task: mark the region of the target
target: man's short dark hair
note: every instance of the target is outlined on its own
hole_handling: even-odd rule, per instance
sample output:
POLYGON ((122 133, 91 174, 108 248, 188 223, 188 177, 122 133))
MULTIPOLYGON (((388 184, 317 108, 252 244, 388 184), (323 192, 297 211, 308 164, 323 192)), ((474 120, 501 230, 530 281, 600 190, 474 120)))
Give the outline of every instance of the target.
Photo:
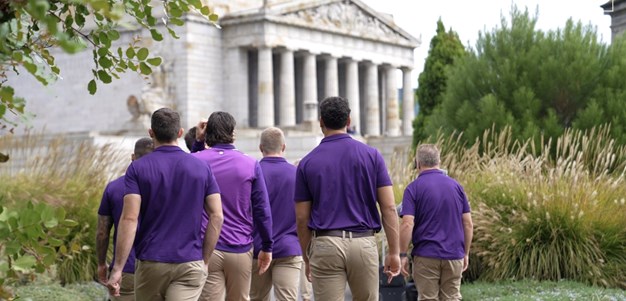
POLYGON ((226 112, 219 111, 211 114, 207 121, 206 130, 205 140, 208 146, 211 147, 217 144, 232 144, 234 141, 234 130, 236 123, 234 117, 230 114, 226 112))
POLYGON ((180 121, 180 117, 179 113, 171 109, 167 108, 162 108, 157 110, 152 114, 151 121, 151 128, 154 133, 156 140, 160 142, 166 143, 174 141, 178 138, 178 133, 181 128, 180 121))
POLYGON ((184 137, 185 143, 189 151, 191 151, 194 143, 196 139, 196 134, 197 128, 195 127, 191 127, 187 132, 184 137))
POLYGON ((154 143, 152 139, 147 137, 145 138, 141 138, 137 140, 134 147, 134 151, 135 159, 138 159, 145 155, 149 154, 150 153, 154 150, 154 143))
POLYGON ((337 97, 329 97, 323 100, 320 104, 320 115, 325 127, 330 129, 337 130, 346 127, 350 113, 349 105, 347 100, 341 97, 335 96, 337 97))

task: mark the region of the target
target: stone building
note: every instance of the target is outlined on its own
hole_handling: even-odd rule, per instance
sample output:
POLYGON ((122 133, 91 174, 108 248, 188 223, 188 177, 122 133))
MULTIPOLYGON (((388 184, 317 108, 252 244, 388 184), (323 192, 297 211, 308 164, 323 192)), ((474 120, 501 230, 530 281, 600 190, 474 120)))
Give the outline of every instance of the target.
POLYGON ((611 16, 611 24, 612 40, 614 40, 617 36, 626 32, 626 0, 611 0, 601 6, 604 10, 604 14, 611 16))
MULTIPOLYGON (((53 85, 44 88, 25 74, 12 83, 18 95, 27 98, 29 110, 38 116, 31 121, 35 129, 45 128, 48 133, 83 133, 90 137, 125 137, 145 135, 149 112, 161 106, 175 107, 182 115, 184 128, 190 128, 216 110, 228 111, 235 116, 239 127, 238 142, 247 136, 256 138, 259 129, 275 125, 285 129, 290 137, 303 137, 316 132, 317 106, 319 100, 331 95, 345 96, 350 101, 353 125, 365 137, 411 136, 414 113, 414 100, 411 77, 415 49, 421 43, 395 24, 390 16, 375 11, 359 0, 308 0, 304 1, 264 0, 209 0, 210 4, 220 16, 218 27, 195 15, 188 15, 184 26, 175 28, 181 39, 168 38, 158 44, 144 38, 140 43, 150 48, 152 53, 163 57, 163 64, 149 79, 128 73, 107 86, 99 82, 97 95, 90 97, 86 88, 93 64, 90 50, 75 55, 57 54, 57 63, 62 71, 61 78, 53 85)), ((150 36, 140 30, 121 31, 120 45, 128 45, 137 36, 150 36)), ((256 140, 251 143, 256 151, 256 140)))

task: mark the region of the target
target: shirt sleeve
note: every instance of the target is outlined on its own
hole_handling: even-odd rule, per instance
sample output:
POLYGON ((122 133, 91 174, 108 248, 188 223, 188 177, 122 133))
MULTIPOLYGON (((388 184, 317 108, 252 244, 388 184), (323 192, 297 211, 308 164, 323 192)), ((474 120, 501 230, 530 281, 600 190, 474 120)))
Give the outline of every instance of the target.
POLYGON ((464 191, 463 187, 459 184, 458 187, 459 193, 462 200, 462 213, 468 213, 470 212, 470 208, 468 200, 465 192, 464 191))
POLYGON ((387 168, 384 160, 380 152, 376 151, 376 170, 377 178, 376 182, 377 188, 381 187, 390 186, 392 185, 392 182, 389 176, 387 168))
POLYGON ((296 174, 295 189, 294 197, 296 202, 301 201, 312 201, 312 196, 309 189, 304 172, 302 161, 298 166, 296 170, 296 174))
POLYGON ((111 196, 110 189, 110 185, 112 184, 108 183, 104 191, 98 211, 98 214, 102 216, 112 216, 112 210, 110 202, 111 196))
POLYGON ((200 151, 205 150, 205 142, 203 141, 194 140, 194 144, 193 142, 192 147, 190 151, 192 153, 194 153, 200 151))
POLYGON ((212 171, 212 170, 209 165, 203 162, 203 165, 207 167, 208 177, 207 182, 205 186, 206 187, 205 192, 205 196, 212 195, 210 194, 220 193, 220 190, 217 182, 212 171))
POLYGON ((409 185, 404 191, 401 207, 401 210, 400 215, 404 216, 405 215, 415 216, 416 214, 416 202, 415 195, 411 188, 413 186, 409 185))
POLYGON ((255 164, 255 178, 252 183, 252 191, 251 196, 254 226, 262 241, 262 250, 265 252, 272 252, 273 246, 272 220, 270 204, 264 177, 258 161, 255 164))
POLYGON ((126 174, 124 178, 125 187, 124 191, 124 195, 131 194, 140 194, 140 191, 138 183, 138 175, 135 169, 135 167, 133 163, 131 163, 127 169, 126 174))

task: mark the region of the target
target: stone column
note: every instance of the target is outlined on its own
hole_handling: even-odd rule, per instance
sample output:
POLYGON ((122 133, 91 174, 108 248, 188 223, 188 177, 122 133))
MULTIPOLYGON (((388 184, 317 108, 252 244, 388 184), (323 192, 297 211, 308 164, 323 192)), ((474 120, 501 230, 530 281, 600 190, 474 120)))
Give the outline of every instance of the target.
POLYGON ((366 135, 375 136, 380 136, 380 124, 379 111, 380 111, 378 102, 379 98, 378 83, 378 65, 372 63, 368 63, 366 67, 366 124, 367 122, 366 131, 366 135))
POLYGON ((338 65, 337 58, 329 55, 325 57, 325 97, 335 96, 339 96, 338 81, 338 65))
POLYGON ((400 136, 400 127, 399 112, 397 92, 396 75, 397 68, 390 66, 385 69, 386 91, 386 127, 387 125, 386 134, 389 136, 400 136))
POLYGON ((258 108, 257 127, 262 128, 269 127, 274 125, 274 105, 273 82, 273 75, 272 70, 273 66, 272 61, 272 50, 268 47, 262 47, 258 49, 258 108))
POLYGON ((280 99, 279 110, 280 114, 279 119, 279 125, 284 126, 294 126, 296 123, 295 98, 295 84, 294 61, 293 51, 288 49, 281 52, 280 77, 280 99))
POLYGON ((415 117, 414 114, 414 95, 411 82, 412 79, 411 74, 412 71, 411 68, 406 67, 402 68, 403 76, 403 107, 402 130, 404 136, 412 136, 413 132, 412 124, 415 117))
POLYGON ((356 61, 350 59, 346 63, 346 96, 348 100, 351 111, 351 124, 354 128, 357 133, 361 134, 360 121, 360 107, 359 88, 358 69, 358 65, 356 61))
POLYGON ((307 53, 304 55, 303 70, 303 88, 304 120, 306 122, 314 122, 318 120, 318 116, 317 109, 318 111, 317 88, 316 61, 315 54, 311 53, 307 53))

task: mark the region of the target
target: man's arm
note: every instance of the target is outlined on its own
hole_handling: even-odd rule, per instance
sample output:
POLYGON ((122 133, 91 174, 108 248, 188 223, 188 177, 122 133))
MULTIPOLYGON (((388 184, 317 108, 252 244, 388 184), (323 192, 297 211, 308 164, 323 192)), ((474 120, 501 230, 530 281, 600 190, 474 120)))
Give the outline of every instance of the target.
POLYGON ((264 273, 269 267, 272 260, 273 242, 273 224, 270 204, 264 177, 262 171, 258 162, 255 165, 255 178, 252 183, 252 189, 251 198, 252 202, 253 218, 255 229, 260 236, 262 241, 262 247, 257 257, 257 261, 259 268, 259 275, 264 273))
POLYGON ((471 216, 471 213, 467 212, 468 213, 463 213, 462 217, 464 233, 464 239, 465 253, 463 270, 464 272, 467 268, 469 263, 469 255, 471 244, 473 237, 473 224, 471 216))
MULTIPOLYGON (((400 252, 404 254, 408 253, 408 248, 410 244, 411 240, 412 233, 414 225, 414 215, 404 215, 402 218, 402 223, 400 227, 400 252)), ((405 255, 401 259, 402 269, 402 273, 406 278, 409 274, 408 267, 408 259, 405 255)))
POLYGON ((384 270, 388 277, 388 283, 390 283, 393 277, 397 276, 400 272, 399 243, 399 225, 397 212, 393 192, 392 186, 382 186, 377 189, 377 195, 382 217, 382 221, 389 248, 389 251, 385 259, 385 265, 384 270))
POLYGON ((308 247, 311 241, 312 232, 308 227, 311 211, 311 201, 296 201, 295 207, 296 215, 297 232, 302 252, 302 256, 305 263, 306 270, 305 274, 309 281, 311 281, 310 272, 309 268, 308 247))
POLYGON ((124 204, 120 221, 118 227, 118 232, 115 252, 116 256, 113 268, 107 285, 111 291, 111 294, 115 296, 119 296, 119 283, 120 285, 122 271, 133 245, 136 233, 139 213, 141 205, 141 196, 138 194, 126 194, 124 197, 124 204))
POLYGON ((203 258, 205 265, 208 265, 209 260, 214 250, 216 244, 218 240, 221 230, 223 222, 223 214, 221 197, 219 193, 215 193, 210 195, 206 196, 204 204, 204 209, 207 214, 209 219, 209 223, 207 226, 203 243, 203 258))
POLYGON ((98 266, 97 270, 98 274, 98 279, 102 284, 106 284, 107 280, 107 271, 106 260, 109 243, 110 231, 113 225, 113 219, 111 216, 103 215, 98 214, 98 218, 97 233, 96 242, 96 246, 97 262, 98 266))

